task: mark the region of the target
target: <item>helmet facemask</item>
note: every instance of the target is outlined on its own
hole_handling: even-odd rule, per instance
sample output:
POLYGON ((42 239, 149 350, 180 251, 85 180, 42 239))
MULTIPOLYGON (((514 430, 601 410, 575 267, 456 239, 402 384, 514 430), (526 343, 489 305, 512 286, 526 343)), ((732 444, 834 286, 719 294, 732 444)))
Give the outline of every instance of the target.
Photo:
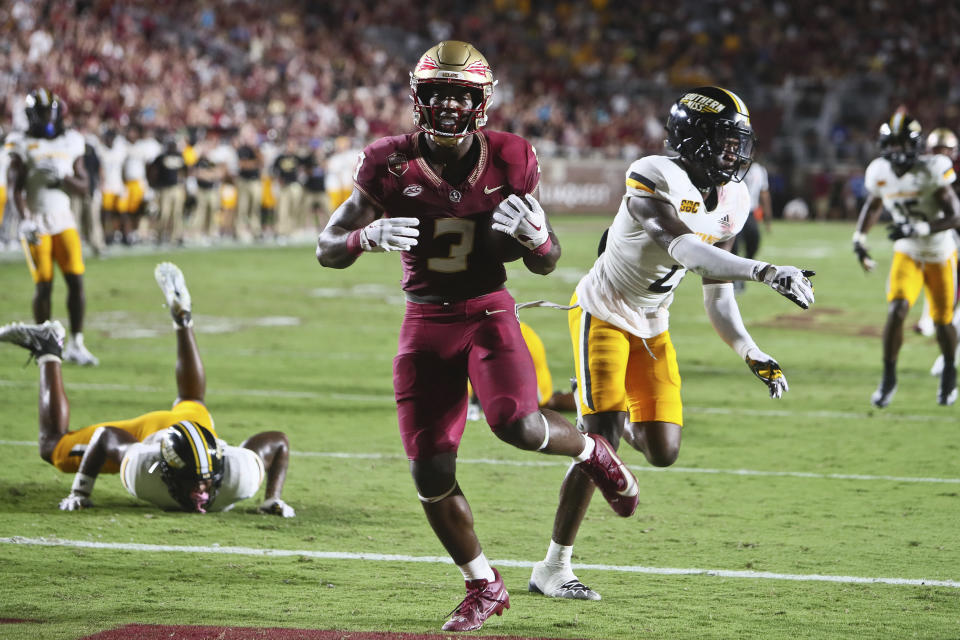
POLYGON ((879 134, 879 144, 882 157, 888 160, 896 172, 901 175, 912 167, 919 155, 923 144, 922 131, 919 122, 907 116, 895 115, 890 123, 885 123, 881 126, 879 134))
POLYGON ((450 147, 483 128, 487 123, 487 109, 491 106, 495 82, 489 65, 484 57, 469 43, 458 41, 444 41, 429 49, 420 59, 410 75, 411 98, 414 104, 413 119, 418 129, 430 135, 436 143, 450 147), (451 99, 459 104, 455 110, 456 122, 443 122, 451 119, 451 99), (471 104, 466 105, 461 92, 469 92, 471 104), (439 100, 434 97, 439 92, 439 100))
POLYGON ((57 95, 52 93, 45 89, 38 89, 27 95, 25 102, 25 111, 28 121, 28 133, 31 137, 52 139, 57 137, 63 133, 63 117, 64 105, 57 95))
MULTIPOLYGON (((414 103, 414 123, 421 130, 429 134, 442 144, 444 140, 459 140, 483 128, 487 121, 486 110, 490 103, 493 90, 493 84, 481 86, 469 82, 448 80, 444 81, 429 80, 419 82, 411 76, 411 86, 414 103), (470 94, 471 100, 469 107, 461 107, 452 108, 446 103, 451 99, 443 96, 433 101, 433 91, 439 88, 444 93, 448 94, 455 88, 461 88, 470 94), (456 111, 456 121, 453 127, 443 122, 450 111, 456 111)), ((462 99, 454 98, 456 102, 462 104, 462 99)))
POLYGON ((209 430, 196 423, 184 421, 169 428, 161 441, 161 455, 159 463, 163 480, 171 496, 184 511, 204 513, 210 508, 222 483, 224 470, 223 451, 219 442, 209 430))

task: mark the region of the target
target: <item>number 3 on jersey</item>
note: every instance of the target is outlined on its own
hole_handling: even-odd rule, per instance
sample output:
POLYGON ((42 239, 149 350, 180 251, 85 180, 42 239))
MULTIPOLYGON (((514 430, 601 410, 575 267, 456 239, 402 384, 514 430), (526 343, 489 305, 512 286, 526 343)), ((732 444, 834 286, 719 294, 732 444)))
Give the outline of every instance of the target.
POLYGON ((680 267, 680 265, 672 265, 669 272, 661 278, 651 283, 648 288, 651 292, 658 293, 667 293, 679 283, 667 284, 669 280, 673 277, 680 267))
POLYGON ((467 257, 474 248, 475 222, 471 220, 456 218, 442 218, 435 221, 434 237, 451 234, 458 235, 459 239, 452 244, 448 256, 444 257, 437 257, 428 259, 427 266, 429 270, 444 273, 455 273, 465 271, 467 267, 467 257))

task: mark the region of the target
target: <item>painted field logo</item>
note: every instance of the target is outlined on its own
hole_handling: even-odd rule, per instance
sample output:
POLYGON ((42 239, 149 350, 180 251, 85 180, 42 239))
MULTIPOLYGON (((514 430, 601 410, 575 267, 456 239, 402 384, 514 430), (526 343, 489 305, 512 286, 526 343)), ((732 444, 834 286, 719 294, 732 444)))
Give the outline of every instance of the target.
POLYGON ((415 197, 419 195, 423 192, 423 187, 417 184, 413 184, 406 187, 402 190, 403 195, 410 197, 415 197))
POLYGON ((682 199, 680 205, 679 212, 697 213, 700 203, 692 200, 682 199))

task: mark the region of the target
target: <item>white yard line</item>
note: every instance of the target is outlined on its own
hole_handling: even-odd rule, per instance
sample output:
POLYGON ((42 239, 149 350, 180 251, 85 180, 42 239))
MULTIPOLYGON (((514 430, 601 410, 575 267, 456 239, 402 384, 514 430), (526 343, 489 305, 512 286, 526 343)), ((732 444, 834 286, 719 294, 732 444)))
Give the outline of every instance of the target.
MULTIPOLYGON (((450 558, 445 557, 390 554, 338 552, 219 546, 193 546, 98 542, 52 538, 31 538, 16 536, 0 538, 0 544, 32 546, 45 546, 142 552, 170 552, 272 557, 307 557, 320 559, 441 564, 452 564, 450 558)), ((902 586, 934 586, 960 589, 960 581, 943 580, 804 574, 688 568, 672 568, 595 564, 576 564, 573 569, 662 575, 701 576, 742 579, 757 579, 824 582, 851 584, 882 584, 902 586)), ((492 564, 505 567, 532 568, 535 562, 527 561, 502 559, 491 559, 492 564)))
MULTIPOLYGON (((793 471, 774 471, 747 469, 727 469, 672 467, 664 468, 630 465, 631 470, 635 472, 652 472, 743 476, 750 477, 780 477, 829 480, 851 480, 920 483, 949 484, 960 484, 960 478, 912 477, 881 475, 847 474, 835 473, 831 474, 793 471)), ((458 458, 458 464, 524 467, 567 467, 570 463, 561 459, 553 458, 534 460, 515 460, 480 458, 458 458)), ((360 460, 406 461, 406 457, 398 454, 343 452, 318 452, 293 450, 290 455, 301 457, 326 458, 360 460)), ((0 446, 21 446, 36 447, 37 443, 33 441, 16 441, 0 440, 0 446)))

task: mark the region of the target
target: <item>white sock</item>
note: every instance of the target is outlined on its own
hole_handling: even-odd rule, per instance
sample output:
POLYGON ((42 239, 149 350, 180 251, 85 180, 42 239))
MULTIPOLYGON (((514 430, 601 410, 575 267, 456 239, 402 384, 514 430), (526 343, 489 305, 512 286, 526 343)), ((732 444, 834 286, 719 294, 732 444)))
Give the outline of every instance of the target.
POLYGON ((560 545, 551 539, 544 561, 547 564, 559 567, 570 568, 573 546, 560 545))
POLYGON ((59 363, 62 362, 61 357, 53 354, 45 354, 37 357, 37 366, 42 365, 48 362, 55 362, 59 363))
POLYGON ((466 564, 458 566, 462 573, 465 580, 469 581, 481 579, 485 579, 489 581, 493 581, 495 577, 492 568, 482 551, 476 558, 466 564))
POLYGON ((79 347, 84 347, 84 340, 82 332, 79 332, 72 335, 72 341, 79 347))
POLYGON ((579 455, 575 456, 574 459, 577 462, 583 462, 590 458, 595 448, 595 441, 591 438, 583 434, 584 442, 584 448, 579 455))

